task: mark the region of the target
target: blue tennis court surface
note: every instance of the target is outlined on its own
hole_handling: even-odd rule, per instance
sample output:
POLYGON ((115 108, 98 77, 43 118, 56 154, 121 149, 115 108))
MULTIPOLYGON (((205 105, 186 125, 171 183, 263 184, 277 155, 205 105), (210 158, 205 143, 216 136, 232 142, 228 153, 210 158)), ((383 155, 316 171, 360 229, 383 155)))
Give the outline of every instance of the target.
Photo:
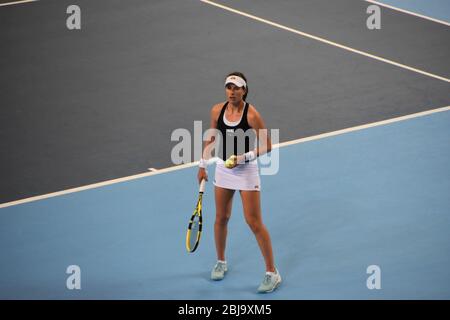
POLYGON ((208 275, 215 261, 213 234, 214 204, 211 169, 204 202, 204 234, 197 253, 187 254, 185 247, 185 230, 197 197, 196 168, 189 168, 57 197, 0 209, 0 299, 381 299, 450 299, 450 242, 448 234, 450 227, 450 173, 447 166, 450 156, 450 112, 440 112, 431 115, 280 148, 280 172, 273 176, 262 176, 262 195, 263 217, 272 237, 276 261, 284 281, 278 291, 267 295, 257 295, 256 289, 264 274, 264 264, 255 240, 243 217, 239 194, 235 196, 227 249, 229 271, 224 281, 211 282, 208 275), (66 267, 77 264, 81 269, 81 290, 67 290, 66 285, 66 267), (368 290, 366 268, 375 264, 381 268, 381 290, 368 290))
POLYGON ((383 0, 378 2, 396 7, 401 9, 410 11, 419 14, 427 16, 431 18, 438 19, 450 23, 450 1, 446 0, 383 0))

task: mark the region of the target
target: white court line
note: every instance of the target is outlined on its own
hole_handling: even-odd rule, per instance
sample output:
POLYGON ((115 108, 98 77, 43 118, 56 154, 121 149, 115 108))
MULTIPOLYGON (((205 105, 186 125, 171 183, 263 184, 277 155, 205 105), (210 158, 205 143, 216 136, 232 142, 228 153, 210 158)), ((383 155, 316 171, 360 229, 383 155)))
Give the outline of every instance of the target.
POLYGON ((24 0, 22 1, 17 1, 5 3, 1 3, 0 6, 0 7, 2 6, 6 6, 20 4, 32 2, 35 2, 39 0, 24 0))
POLYGON ((447 26, 450 26, 450 23, 423 15, 413 12, 396 7, 386 4, 377 1, 371 0, 363 0, 367 2, 368 2, 394 10, 411 15, 422 18, 428 20, 438 23, 443 24, 447 26))
POLYGON ((238 14, 263 23, 297 34, 302 36, 322 42, 348 51, 371 58, 380 61, 411 71, 427 76, 441 80, 446 82, 450 82, 450 79, 430 73, 426 72, 422 70, 398 63, 394 61, 387 59, 381 57, 337 43, 317 36, 288 27, 247 13, 207 0, 200 0, 201 2, 212 5, 231 12, 238 14))
POLYGON ((49 198, 68 194, 77 192, 96 188, 118 183, 155 175, 169 172, 186 168, 198 165, 198 162, 193 162, 187 164, 179 165, 166 168, 155 171, 143 173, 125 177, 109 180, 97 183, 74 188, 69 189, 47 194, 32 197, 6 203, 0 204, 0 208, 3 208, 20 204, 49 198))
MULTIPOLYGON (((170 172, 187 168, 193 167, 198 165, 198 161, 186 164, 169 167, 164 169, 160 169, 156 171, 143 173, 88 185, 37 196, 0 204, 0 208, 8 207, 35 201, 82 191, 119 183, 146 177, 170 172)), ((313 136, 289 141, 273 145, 273 148, 279 148, 295 144, 298 144, 330 137, 361 130, 373 127, 385 125, 410 119, 424 116, 440 112, 450 111, 450 106, 435 109, 399 117, 349 128, 313 136)), ((212 159, 209 163, 213 163, 215 159, 212 159)))
POLYGON ((384 125, 424 116, 440 112, 450 111, 450 106, 440 108, 412 114, 380 121, 363 125, 353 127, 336 131, 331 132, 309 137, 289 141, 279 144, 279 147, 282 147, 294 144, 302 143, 306 142, 343 134, 351 132, 384 125))

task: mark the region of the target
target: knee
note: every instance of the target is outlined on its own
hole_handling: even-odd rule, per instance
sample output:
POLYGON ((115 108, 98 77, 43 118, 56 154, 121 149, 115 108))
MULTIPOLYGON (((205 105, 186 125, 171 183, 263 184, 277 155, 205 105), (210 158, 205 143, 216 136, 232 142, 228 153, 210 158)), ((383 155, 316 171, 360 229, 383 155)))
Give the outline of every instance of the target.
POLYGON ((254 234, 258 234, 259 233, 263 230, 264 226, 261 220, 257 219, 247 219, 247 221, 246 221, 248 225, 254 234))
POLYGON ((228 215, 217 215, 216 218, 215 222, 216 224, 221 226, 225 226, 227 225, 230 218, 230 216, 228 215))

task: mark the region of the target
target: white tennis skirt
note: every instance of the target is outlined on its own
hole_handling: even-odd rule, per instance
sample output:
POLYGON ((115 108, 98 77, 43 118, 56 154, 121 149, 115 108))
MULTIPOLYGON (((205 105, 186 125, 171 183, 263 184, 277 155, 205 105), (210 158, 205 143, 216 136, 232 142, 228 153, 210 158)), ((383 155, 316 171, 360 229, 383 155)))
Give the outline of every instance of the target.
POLYGON ((214 181, 214 185, 223 188, 235 190, 254 191, 260 191, 261 189, 260 177, 259 175, 258 164, 256 160, 245 164, 241 164, 231 169, 225 167, 224 161, 222 159, 218 159, 216 163, 215 177, 214 181))

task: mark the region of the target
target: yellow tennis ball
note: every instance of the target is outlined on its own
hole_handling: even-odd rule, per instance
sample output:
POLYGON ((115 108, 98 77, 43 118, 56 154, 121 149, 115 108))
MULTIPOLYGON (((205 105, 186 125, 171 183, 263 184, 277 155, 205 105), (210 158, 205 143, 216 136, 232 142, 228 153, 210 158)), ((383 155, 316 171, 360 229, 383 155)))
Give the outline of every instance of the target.
POLYGON ((225 165, 225 167, 229 168, 233 168, 235 160, 235 157, 237 156, 231 156, 230 158, 226 160, 225 165))
POLYGON ((230 168, 233 166, 233 160, 232 162, 229 158, 227 161, 226 159, 225 166, 225 167, 230 168))

